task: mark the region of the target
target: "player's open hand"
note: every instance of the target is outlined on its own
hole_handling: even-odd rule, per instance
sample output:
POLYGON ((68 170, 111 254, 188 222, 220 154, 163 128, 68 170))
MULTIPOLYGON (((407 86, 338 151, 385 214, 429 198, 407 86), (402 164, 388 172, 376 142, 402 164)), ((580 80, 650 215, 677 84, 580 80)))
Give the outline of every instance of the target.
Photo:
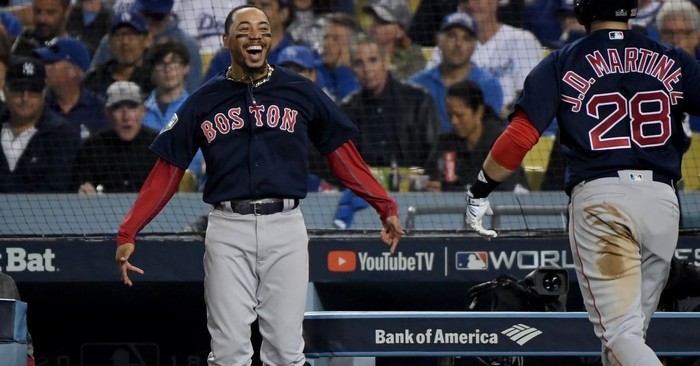
POLYGON ((390 246, 390 253, 393 254, 399 242, 401 236, 405 234, 401 226, 399 218, 396 216, 390 216, 385 220, 383 229, 381 231, 381 238, 384 243, 390 246))
POLYGON ((493 211, 487 198, 473 198, 471 192, 468 192, 466 200, 467 204, 465 216, 465 220, 468 225, 487 241, 497 237, 497 233, 493 230, 488 230, 483 227, 482 219, 486 215, 493 215, 493 211))
POLYGON ((129 263, 128 259, 135 250, 135 245, 132 243, 127 243, 121 245, 117 247, 115 259, 117 265, 119 269, 120 277, 123 283, 131 287, 133 284, 128 275, 128 271, 132 271, 136 272, 140 274, 144 274, 143 270, 129 263))

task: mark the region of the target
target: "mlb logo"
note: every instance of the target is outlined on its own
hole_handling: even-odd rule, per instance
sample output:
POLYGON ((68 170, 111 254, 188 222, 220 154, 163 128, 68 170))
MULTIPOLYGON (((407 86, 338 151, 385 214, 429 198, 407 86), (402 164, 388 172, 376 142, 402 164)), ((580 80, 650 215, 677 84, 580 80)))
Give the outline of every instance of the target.
POLYGON ((611 31, 609 34, 609 38, 612 40, 620 40, 624 39, 624 33, 621 31, 611 31))
POLYGON ((635 181, 639 182, 643 181, 643 177, 642 174, 636 173, 631 173, 629 174, 629 178, 631 181, 635 181))
POLYGON ((488 253, 484 251, 475 251, 473 252, 456 252, 456 261, 455 265, 457 270, 488 270, 488 253))
POLYGON ((329 251, 327 258, 327 267, 330 272, 350 272, 355 271, 356 267, 356 255, 354 251, 329 251))

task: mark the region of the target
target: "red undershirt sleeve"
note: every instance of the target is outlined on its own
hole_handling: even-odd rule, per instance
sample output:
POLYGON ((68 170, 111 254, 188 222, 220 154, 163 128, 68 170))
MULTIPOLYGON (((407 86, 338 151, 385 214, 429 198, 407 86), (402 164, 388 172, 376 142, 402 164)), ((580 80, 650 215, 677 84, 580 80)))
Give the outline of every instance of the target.
POLYGON ((377 212, 380 216, 382 223, 390 216, 398 216, 398 210, 396 202, 392 199, 381 185, 372 174, 357 150, 352 141, 348 140, 336 150, 324 156, 326 163, 340 181, 358 196, 366 200, 377 212))
POLYGON ((162 209, 177 191, 185 170, 169 163, 163 159, 159 158, 143 185, 131 209, 125 217, 119 227, 116 240, 118 245, 129 243, 135 243, 136 236, 162 209))
POLYGON ((537 142, 540 136, 538 131, 532 124, 524 111, 518 110, 511 119, 508 126, 495 142, 490 152, 491 157, 499 164, 505 168, 511 170, 516 170, 520 165, 526 154, 537 142))

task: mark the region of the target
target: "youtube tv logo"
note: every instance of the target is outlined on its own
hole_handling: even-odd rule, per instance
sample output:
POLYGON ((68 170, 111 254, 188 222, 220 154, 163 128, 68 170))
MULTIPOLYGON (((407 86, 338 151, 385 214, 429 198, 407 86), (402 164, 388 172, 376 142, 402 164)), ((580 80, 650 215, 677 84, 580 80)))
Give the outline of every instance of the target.
POLYGON ((355 270, 357 265, 356 254, 354 251, 330 251, 327 258, 328 270, 332 272, 351 272, 355 270))

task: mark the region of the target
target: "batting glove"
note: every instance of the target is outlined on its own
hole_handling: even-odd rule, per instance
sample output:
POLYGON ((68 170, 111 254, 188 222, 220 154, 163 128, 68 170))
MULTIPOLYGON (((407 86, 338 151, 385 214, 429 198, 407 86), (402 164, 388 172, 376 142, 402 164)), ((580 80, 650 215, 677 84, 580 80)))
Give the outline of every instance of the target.
POLYGON ((486 215, 493 215, 493 211, 487 198, 474 198, 470 190, 468 191, 466 199, 467 205, 465 216, 465 222, 482 237, 487 240, 498 237, 496 231, 492 230, 488 230, 483 227, 482 218, 486 215))

